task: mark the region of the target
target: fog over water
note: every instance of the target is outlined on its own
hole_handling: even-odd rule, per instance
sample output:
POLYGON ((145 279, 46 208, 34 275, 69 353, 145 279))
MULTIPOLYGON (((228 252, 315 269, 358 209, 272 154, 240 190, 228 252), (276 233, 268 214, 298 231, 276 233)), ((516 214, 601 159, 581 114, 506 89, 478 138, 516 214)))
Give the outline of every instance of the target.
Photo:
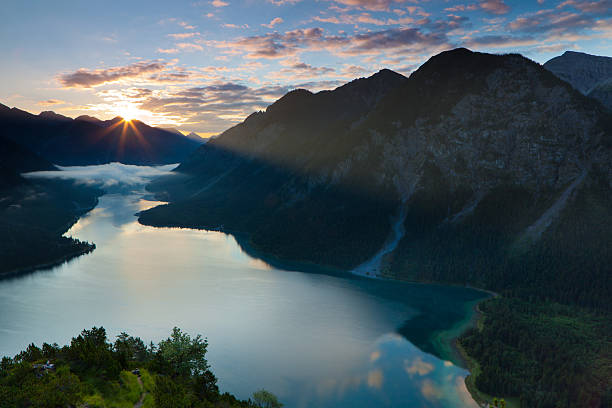
POLYGON ((168 173, 174 166, 142 167, 113 163, 107 165, 63 168, 59 171, 29 174, 33 176, 74 178, 79 182, 100 184, 108 192, 100 198, 97 207, 78 221, 66 234, 96 244, 96 250, 62 265, 0 282, 0 355, 13 355, 32 342, 40 345, 44 341, 65 344, 85 327, 104 326, 112 338, 123 331, 156 342, 168 336, 174 325, 193 335, 201 332, 210 342, 208 357, 222 390, 234 393, 243 399, 262 387, 276 394, 287 407, 476 407, 463 385, 467 370, 425 351, 428 337, 435 338, 436 334, 417 327, 404 338, 397 329, 411 319, 425 313, 443 322, 451 330, 459 325, 481 293, 468 289, 373 280, 348 274, 333 275, 280 270, 246 254, 232 236, 219 232, 142 226, 137 221, 135 213, 160 203, 148 200, 143 186, 150 178, 168 173))

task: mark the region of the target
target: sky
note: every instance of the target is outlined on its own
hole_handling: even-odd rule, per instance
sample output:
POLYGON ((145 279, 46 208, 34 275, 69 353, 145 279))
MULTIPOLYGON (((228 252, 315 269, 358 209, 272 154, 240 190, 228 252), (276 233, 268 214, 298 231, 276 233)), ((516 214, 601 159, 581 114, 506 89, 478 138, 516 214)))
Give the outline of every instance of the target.
POLYGON ((176 128, 184 132, 196 132, 204 137, 216 134, 241 121, 252 112, 262 110, 291 89, 305 88, 314 92, 335 87, 356 78, 370 76, 384 67, 408 75, 431 56, 448 49, 466 47, 476 51, 499 53, 517 52, 540 63, 569 50, 612 56, 612 0, 280 0, 102 1, 2 0, 0 16, 0 103, 35 113, 50 110, 72 117, 85 114, 105 120, 117 116, 141 120, 152 125, 176 128))

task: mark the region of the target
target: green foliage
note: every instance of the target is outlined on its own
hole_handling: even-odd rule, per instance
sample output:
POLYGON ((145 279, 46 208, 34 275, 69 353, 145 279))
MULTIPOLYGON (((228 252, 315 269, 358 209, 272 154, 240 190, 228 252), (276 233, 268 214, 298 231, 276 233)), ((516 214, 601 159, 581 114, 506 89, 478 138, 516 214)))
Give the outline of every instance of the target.
POLYGON ((280 403, 275 395, 268 391, 262 389, 253 393, 253 399, 257 407, 262 408, 280 408, 284 405, 280 403))
POLYGON ((207 351, 208 342, 199 335, 192 339, 188 334, 184 333, 178 328, 174 326, 171 336, 167 339, 160 342, 158 346, 158 354, 170 370, 169 374, 186 377, 203 375, 209 368, 205 355, 207 351))
POLYGON ((130 363, 138 361, 140 362, 148 360, 149 355, 149 351, 143 341, 139 338, 130 337, 127 333, 123 332, 119 335, 118 335, 113 347, 115 352, 118 356, 122 368, 126 369, 130 367, 130 363))
POLYGON ((112 345, 107 342, 106 332, 103 327, 98 328, 94 327, 90 330, 83 330, 80 335, 72 339, 68 354, 72 370, 76 372, 85 372, 87 371, 96 373, 96 376, 106 379, 116 378, 119 374, 121 370, 121 365, 112 349, 112 345))
POLYGON ((120 334, 114 344, 109 343, 104 327, 94 327, 89 330, 83 330, 79 336, 73 338, 69 346, 61 347, 44 343, 42 349, 33 344, 13 358, 4 357, 0 363, 0 407, 5 408, 27 408, 31 407, 52 408, 86 405, 91 408, 131 408, 141 400, 143 408, 212 408, 216 407, 231 408, 253 408, 251 401, 242 401, 227 393, 221 394, 217 386, 217 381, 205 358, 208 342, 199 335, 193 338, 175 327, 170 337, 159 344, 146 347, 141 339, 132 337, 125 333, 120 334), (49 359, 56 369, 46 369, 39 364, 49 359), (140 377, 121 368, 139 368, 140 377))
POLYGON ((598 314, 588 310, 551 303, 546 304, 506 298, 494 298, 480 305, 486 317, 481 330, 472 329, 463 335, 460 340, 467 353, 480 363, 481 372, 476 379, 477 388, 491 395, 498 394, 520 397, 521 407, 554 407, 559 408, 599 406, 603 401, 602 390, 612 390, 612 360, 609 353, 612 348, 612 321, 609 314, 598 314))
POLYGON ((187 408, 191 406, 191 400, 190 395, 185 387, 181 383, 173 381, 172 379, 166 376, 158 376, 156 379, 156 385, 153 393, 156 407, 159 408, 187 408))

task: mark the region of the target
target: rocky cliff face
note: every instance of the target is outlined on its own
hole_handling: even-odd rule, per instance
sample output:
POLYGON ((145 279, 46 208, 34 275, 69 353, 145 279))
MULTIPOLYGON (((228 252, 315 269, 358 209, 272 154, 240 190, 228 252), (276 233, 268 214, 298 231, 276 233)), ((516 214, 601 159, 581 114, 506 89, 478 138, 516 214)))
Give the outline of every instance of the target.
MULTIPOLYGON (((203 146, 178 168, 178 175, 155 183, 150 187, 172 203, 142 213, 141 222, 150 224, 222 228, 250 234, 250 245, 277 259, 299 260, 348 269, 375 263, 370 273, 410 279, 474 282, 491 287, 521 276, 517 271, 538 248, 559 248, 550 234, 569 220, 579 220, 582 230, 591 223, 612 226, 611 120, 605 108, 537 64, 519 55, 496 56, 459 49, 436 55, 406 79, 387 70, 328 92, 315 94, 301 90, 291 92, 263 112, 257 113, 203 146), (585 220, 573 203, 583 199, 601 211, 598 222, 585 220)), ((583 243, 596 246, 603 260, 610 255, 595 242, 611 234, 602 230, 598 237, 585 235, 583 243)))
POLYGON ((567 51, 562 55, 554 58, 545 63, 544 67, 552 72, 560 78, 566 81, 584 94, 592 97, 598 100, 610 109, 612 109, 612 98, 610 82, 612 79, 612 57, 598 56, 572 51, 567 51))

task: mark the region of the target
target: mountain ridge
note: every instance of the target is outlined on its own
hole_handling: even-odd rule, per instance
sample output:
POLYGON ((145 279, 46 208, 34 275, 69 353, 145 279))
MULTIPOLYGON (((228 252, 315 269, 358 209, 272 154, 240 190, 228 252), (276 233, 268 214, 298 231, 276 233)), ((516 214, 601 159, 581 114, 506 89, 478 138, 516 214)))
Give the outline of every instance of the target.
POLYGON ((178 163, 199 146, 196 142, 178 134, 149 126, 138 120, 127 122, 118 116, 105 122, 96 118, 83 116, 73 119, 48 111, 35 115, 19 109, 1 105, 0 110, 0 135, 59 165, 77 165, 102 164, 116 161, 128 164, 152 165, 178 163))
POLYGON ((581 92, 599 101, 610 110, 612 110, 612 57, 594 55, 572 51, 566 51, 565 53, 546 62, 543 66, 565 81, 569 83, 581 92))
POLYGON ((458 48, 432 57, 405 80, 390 81, 385 88, 370 89, 371 79, 358 82, 361 103, 346 103, 346 88, 314 94, 303 90, 294 91, 199 148, 177 167, 174 175, 158 179, 147 188, 168 203, 142 212, 138 220, 145 225, 215 229, 233 233, 246 251, 265 260, 318 265, 399 280, 469 285, 494 291, 503 295, 484 304, 486 329, 471 331, 461 338, 462 347, 481 364, 482 374, 475 379, 478 389, 491 394, 517 397, 527 406, 598 406, 610 391, 612 373, 602 366, 609 343, 597 340, 610 331, 609 323, 612 255, 608 247, 612 237, 612 119, 605 107, 536 63, 518 54, 491 55, 458 48), (564 328, 560 321, 579 321, 589 345, 586 351, 578 346, 577 334, 564 328), (577 363, 585 365, 545 383, 542 378, 570 361, 577 363), (542 329, 557 333, 558 346, 541 334, 542 329))

